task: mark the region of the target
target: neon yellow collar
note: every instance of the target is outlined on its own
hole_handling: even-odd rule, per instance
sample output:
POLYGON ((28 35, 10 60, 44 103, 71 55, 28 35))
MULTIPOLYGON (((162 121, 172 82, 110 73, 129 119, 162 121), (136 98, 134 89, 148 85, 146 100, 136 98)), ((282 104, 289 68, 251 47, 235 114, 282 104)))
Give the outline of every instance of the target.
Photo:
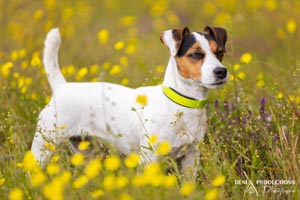
POLYGON ((171 100, 176 103, 182 106, 190 108, 196 108, 198 109, 203 108, 206 106, 207 102, 207 100, 197 100, 190 97, 185 96, 181 94, 172 88, 164 86, 162 86, 163 93, 171 100))

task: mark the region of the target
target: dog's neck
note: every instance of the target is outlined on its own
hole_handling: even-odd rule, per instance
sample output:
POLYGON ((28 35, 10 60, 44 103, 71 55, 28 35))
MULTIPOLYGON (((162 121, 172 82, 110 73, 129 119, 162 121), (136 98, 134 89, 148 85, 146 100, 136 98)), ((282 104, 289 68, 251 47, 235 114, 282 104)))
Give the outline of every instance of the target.
POLYGON ((177 68, 177 64, 174 58, 175 57, 171 57, 168 64, 165 74, 163 85, 166 86, 170 87, 174 89, 183 95, 199 100, 203 100, 207 99, 208 89, 198 84, 195 84, 195 81, 186 79, 182 77, 179 73, 177 68))

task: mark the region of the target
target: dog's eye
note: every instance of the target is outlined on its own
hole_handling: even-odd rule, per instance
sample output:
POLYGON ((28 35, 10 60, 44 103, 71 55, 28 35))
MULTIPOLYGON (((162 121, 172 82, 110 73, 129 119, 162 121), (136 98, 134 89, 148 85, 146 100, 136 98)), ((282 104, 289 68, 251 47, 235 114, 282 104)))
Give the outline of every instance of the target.
POLYGON ((187 56, 193 59, 199 60, 204 58, 204 54, 200 53, 194 53, 190 54, 187 56))
POLYGON ((221 59, 224 55, 224 51, 219 51, 215 53, 217 57, 221 57, 221 59))

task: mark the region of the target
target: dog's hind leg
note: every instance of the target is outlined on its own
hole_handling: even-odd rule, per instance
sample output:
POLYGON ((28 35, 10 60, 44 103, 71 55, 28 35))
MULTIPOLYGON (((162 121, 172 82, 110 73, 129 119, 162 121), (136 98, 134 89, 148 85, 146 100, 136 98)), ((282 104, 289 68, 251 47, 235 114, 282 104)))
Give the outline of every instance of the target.
POLYGON ((48 106, 40 113, 38 122, 36 132, 34 136, 31 148, 31 150, 34 155, 36 159, 42 166, 44 165, 46 160, 50 157, 53 151, 52 146, 53 148, 53 144, 59 144, 64 138, 64 134, 60 134, 62 127, 58 127, 57 124, 56 115, 54 110, 53 110, 48 106))

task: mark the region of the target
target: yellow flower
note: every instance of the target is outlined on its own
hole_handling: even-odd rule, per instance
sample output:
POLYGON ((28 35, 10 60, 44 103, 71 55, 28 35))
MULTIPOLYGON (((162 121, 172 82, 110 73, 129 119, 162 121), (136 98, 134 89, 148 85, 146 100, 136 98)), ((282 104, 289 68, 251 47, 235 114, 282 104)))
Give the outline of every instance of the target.
POLYGON ((145 166, 144 170, 144 174, 146 175, 150 175, 152 176, 161 174, 162 172, 160 165, 160 163, 149 163, 149 164, 145 166))
POLYGON ((14 62, 15 61, 19 59, 18 51, 14 50, 11 52, 11 58, 14 62))
POLYGON ((104 44, 108 42, 109 38, 109 31, 106 29, 101 29, 98 33, 98 39, 101 44, 104 44))
POLYGON ((5 182, 5 178, 0 178, 0 186, 4 184, 5 182))
POLYGON ((81 141, 78 146, 78 149, 82 151, 86 150, 89 146, 90 145, 89 141, 81 141))
POLYGON ((74 75, 75 71, 75 66, 71 64, 67 66, 66 69, 66 73, 69 77, 70 76, 74 75))
POLYGON ((90 68, 89 70, 91 74, 98 74, 100 70, 100 69, 99 65, 95 64, 93 64, 90 68))
POLYGON ((115 187, 115 180, 116 178, 114 174, 110 174, 108 175, 107 175, 104 177, 103 184, 104 189, 110 191, 114 189, 115 187))
POLYGON ((125 48, 125 52, 130 55, 134 54, 136 51, 136 44, 131 44, 127 45, 127 47, 125 48))
POLYGON ((91 179, 94 178, 99 175, 100 171, 102 167, 101 162, 99 160, 95 159, 94 159, 90 161, 85 168, 85 171, 84 172, 87 178, 91 179))
POLYGON ((35 67, 39 67, 43 65, 42 64, 39 54, 39 52, 34 52, 32 56, 31 62, 31 66, 35 67))
POLYGON ((84 155, 81 153, 76 153, 78 154, 74 154, 71 159, 71 163, 75 166, 79 166, 83 164, 84 159, 84 155))
POLYGON ((119 189, 121 189, 125 187, 129 182, 128 178, 125 176, 118 176, 115 181, 116 187, 119 189))
POLYGON ((37 187, 43 184, 47 179, 47 178, 43 172, 41 171, 37 171, 39 172, 33 173, 31 174, 30 179, 31 183, 33 187, 37 187))
POLYGON ((114 171, 118 169, 120 166, 120 161, 119 157, 113 155, 108 157, 107 157, 104 162, 105 168, 110 171, 114 171))
POLYGON ((240 69, 240 64, 235 64, 233 67, 234 70, 236 71, 240 69))
POLYGON ((63 184, 66 184, 70 181, 71 177, 71 172, 67 171, 63 171, 61 175, 56 178, 60 180, 59 181, 63 184))
POLYGON ((249 64, 250 63, 252 59, 252 55, 249 53, 245 53, 241 56, 240 61, 245 64, 249 64))
POLYGON ((144 106, 148 104, 147 103, 148 100, 146 95, 138 95, 136 98, 136 102, 144 106))
POLYGON ((167 19, 170 24, 175 26, 179 24, 180 22, 180 21, 177 15, 173 12, 168 12, 167 17, 167 19))
POLYGON ((128 78, 124 78, 121 80, 121 84, 125 86, 127 86, 129 83, 129 79, 128 78))
POLYGON ((155 69, 157 73, 163 73, 165 71, 165 67, 163 65, 159 65, 155 67, 157 68, 155 69))
POLYGON ((275 11, 277 9, 278 5, 277 1, 275 0, 266 0, 265 5, 266 8, 270 11, 275 11))
POLYGON ((239 72, 237 75, 237 76, 240 80, 244 80, 246 76, 244 72, 239 72))
POLYGON ((126 56, 122 56, 120 59, 120 64, 124 66, 128 66, 128 58, 126 56))
POLYGON ((54 178, 53 179, 52 181, 44 186, 42 191, 45 197, 51 200, 63 200, 63 191, 66 184, 69 183, 70 180, 72 175, 71 174, 69 171, 64 171, 63 173, 58 176, 54 178))
POLYGON ((77 189, 81 188, 87 184, 88 182, 88 178, 85 176, 80 176, 80 177, 73 181, 73 187, 77 189))
POLYGON ((23 198, 23 193, 21 189, 19 188, 15 188, 11 190, 9 194, 9 200, 22 200, 23 198))
POLYGON ((170 188, 176 186, 177 182, 177 179, 175 175, 167 175, 169 176, 164 176, 163 178, 162 185, 166 188, 170 188))
POLYGON ((212 185, 217 187, 223 185, 225 181, 226 180, 224 175, 220 175, 218 176, 212 181, 212 185))
POLYGON ((34 18, 37 22, 38 21, 44 16, 44 14, 43 10, 40 9, 34 12, 34 18))
POLYGON ((91 197, 95 199, 100 197, 103 196, 104 192, 103 190, 99 189, 97 190, 96 190, 91 193, 91 197))
POLYGON ((205 200, 215 200, 217 197, 218 192, 217 189, 211 189, 207 191, 204 197, 205 200))
POLYGON ((24 156, 22 164, 23 165, 23 169, 27 172, 34 172, 39 170, 39 167, 34 156, 31 151, 27 151, 24 156))
POLYGON ((146 180, 145 180, 144 176, 138 175, 136 177, 135 175, 132 179, 132 185, 136 187, 140 187, 145 185, 146 184, 146 180))
POLYGON ((157 17, 162 15, 166 10, 168 6, 168 5, 167 1, 157 1, 150 9, 150 13, 152 16, 156 16, 157 17))
POLYGON ((125 45, 124 41, 119 41, 115 43, 114 48, 116 50, 121 50, 125 45))
POLYGON ((111 70, 109 72, 110 75, 116 75, 120 73, 121 72, 121 68, 120 65, 116 65, 112 66, 111 70))
POLYGON ((60 170, 59 166, 57 164, 51 163, 47 166, 46 170, 49 175, 52 175, 57 174, 60 170))
POLYGON ((180 189, 180 194, 184 196, 190 196, 188 195, 192 194, 196 187, 194 183, 190 182, 185 182, 187 183, 183 183, 182 187, 180 189))
POLYGON ((171 146, 169 142, 168 141, 164 141, 160 143, 157 148, 156 153, 158 155, 164 155, 162 156, 169 154, 171 150, 171 146))
POLYGON ((129 26, 135 23, 136 21, 136 17, 134 16, 123 16, 121 19, 121 24, 125 26, 129 26))
POLYGON ((259 88, 262 88, 265 84, 264 80, 260 80, 256 82, 256 86, 259 88))
POLYGON ((141 157, 137 154, 134 153, 130 154, 130 155, 126 157, 124 162, 126 167, 130 168, 134 168, 138 165, 140 158, 141 157))
POLYGON ((85 77, 88 73, 88 68, 87 67, 84 67, 80 68, 80 69, 77 74, 76 79, 79 80, 80 80, 85 77))
POLYGON ((51 158, 51 162, 55 162, 54 163, 58 161, 60 157, 57 155, 56 155, 51 158))
POLYGON ((276 99, 282 99, 284 97, 283 94, 284 93, 279 92, 276 97, 276 99))
POLYGON ((8 62, 4 63, 1 67, 1 73, 4 78, 7 78, 9 76, 10 70, 13 66, 13 63, 11 62, 8 62))
POLYGON ((287 23, 286 24, 286 29, 288 33, 292 34, 296 31, 297 27, 297 24, 295 20, 293 19, 289 19, 287 23))
POLYGON ((103 70, 107 70, 111 67, 111 63, 108 61, 107 61, 102 64, 102 68, 103 70))
POLYGON ((26 50, 27 49, 23 48, 19 50, 18 55, 19 53, 19 58, 24 58, 26 54, 26 50))
POLYGON ((155 144, 156 144, 158 137, 157 139, 157 135, 153 134, 150 136, 149 136, 148 140, 148 144, 151 146, 155 144))
POLYGON ((44 146, 47 150, 52 151, 56 150, 55 149, 55 147, 53 143, 46 142, 44 146))
POLYGON ((119 199, 120 200, 133 200, 133 197, 129 194, 124 192, 120 194, 119 199))

